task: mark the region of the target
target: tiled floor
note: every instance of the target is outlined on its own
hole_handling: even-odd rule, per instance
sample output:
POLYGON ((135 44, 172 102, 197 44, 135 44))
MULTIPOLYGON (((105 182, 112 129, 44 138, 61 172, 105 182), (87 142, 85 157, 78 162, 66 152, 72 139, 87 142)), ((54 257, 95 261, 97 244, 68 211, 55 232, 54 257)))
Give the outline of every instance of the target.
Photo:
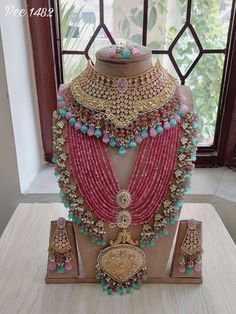
MULTIPOLYGON (((186 198, 187 202, 209 203, 213 204, 234 240, 236 243, 236 172, 224 167, 219 168, 201 168, 195 169, 195 172, 192 178, 192 187, 186 198)), ((56 177, 54 175, 54 170, 52 166, 45 166, 39 174, 23 198, 23 201, 30 202, 57 202, 60 200, 58 195, 59 189, 57 185, 56 177)))

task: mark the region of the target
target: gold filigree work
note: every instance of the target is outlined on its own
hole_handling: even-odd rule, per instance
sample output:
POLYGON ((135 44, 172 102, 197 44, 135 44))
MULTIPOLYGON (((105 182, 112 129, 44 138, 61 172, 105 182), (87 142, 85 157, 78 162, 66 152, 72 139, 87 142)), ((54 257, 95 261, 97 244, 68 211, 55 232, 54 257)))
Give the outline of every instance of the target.
POLYGON ((120 231, 116 240, 115 241, 111 240, 110 241, 110 245, 117 245, 121 243, 127 243, 131 245, 138 245, 138 240, 132 240, 130 232, 128 232, 128 231, 124 229, 125 230, 120 231))
POLYGON ((126 210, 123 210, 119 212, 117 216, 117 226, 120 228, 128 228, 131 223, 132 219, 130 212, 126 210))
POLYGON ((99 266, 102 270, 104 272, 110 277, 114 280, 119 283, 125 283, 142 269, 145 268, 146 259, 145 254, 142 250, 135 246, 127 244, 120 244, 118 245, 109 247, 101 251, 98 256, 97 261, 99 266))
POLYGON ((134 77, 121 78, 106 76, 101 74, 89 63, 84 71, 77 77, 73 80, 70 86, 73 97, 78 103, 91 110, 103 113, 106 119, 109 119, 117 128, 124 128, 131 124, 139 115, 155 110, 165 105, 173 96, 176 90, 176 80, 163 69, 158 61, 156 65, 146 72, 134 77), (120 82, 127 82, 126 89, 118 88, 120 82))
POLYGON ((124 189, 122 190, 120 190, 117 194, 116 199, 116 203, 117 201, 118 206, 124 209, 128 208, 131 204, 132 200, 130 192, 124 189))
POLYGON ((52 240, 50 244, 50 248, 59 253, 64 253, 72 249, 69 241, 67 233, 65 228, 61 229, 59 229, 57 228, 53 236, 52 240))
POLYGON ((196 229, 192 230, 188 229, 186 233, 183 241, 181 247, 182 252, 183 252, 191 256, 192 255, 196 254, 196 253, 201 251, 201 247, 200 242, 198 231, 196 229))

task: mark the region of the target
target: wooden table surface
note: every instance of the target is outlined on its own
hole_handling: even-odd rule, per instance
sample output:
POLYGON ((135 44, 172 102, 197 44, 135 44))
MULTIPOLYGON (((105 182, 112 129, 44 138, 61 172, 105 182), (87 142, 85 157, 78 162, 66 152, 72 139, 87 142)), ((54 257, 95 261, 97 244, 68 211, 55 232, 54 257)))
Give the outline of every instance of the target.
POLYGON ((61 204, 22 204, 18 207, 3 234, 0 240, 0 265, 1 269, 0 282, 0 313, 8 314, 23 313, 45 313, 56 314, 60 313, 67 314, 79 313, 87 314, 100 313, 135 314, 154 313, 169 314, 176 313, 183 314, 218 313, 223 314, 236 313, 236 247, 214 208, 208 204, 185 204, 180 218, 194 218, 203 221, 203 285, 144 284, 141 289, 130 295, 122 296, 116 295, 108 296, 100 290, 97 284, 46 285, 44 281, 46 271, 47 255, 50 221, 56 219, 60 216, 66 216, 66 212, 61 204))

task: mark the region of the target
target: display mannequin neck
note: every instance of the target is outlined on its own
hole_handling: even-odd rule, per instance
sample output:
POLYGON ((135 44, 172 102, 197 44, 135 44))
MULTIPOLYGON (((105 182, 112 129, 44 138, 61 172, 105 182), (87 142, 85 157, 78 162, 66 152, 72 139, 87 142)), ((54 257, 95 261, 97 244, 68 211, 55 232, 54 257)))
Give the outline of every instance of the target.
POLYGON ((129 59, 125 59, 119 56, 114 58, 108 57, 108 49, 110 48, 105 48, 98 51, 96 55, 96 59, 95 68, 100 72, 105 75, 116 77, 123 77, 134 76, 144 72, 150 69, 153 65, 152 66, 151 52, 148 48, 140 46, 140 55, 135 57, 130 57, 129 59))
MULTIPOLYGON (((102 74, 114 77, 123 77, 134 76, 144 72, 148 70, 152 67, 152 57, 151 50, 146 47, 139 46, 140 54, 139 56, 131 57, 127 59, 122 58, 119 54, 115 57, 112 58, 108 56, 109 47, 99 50, 96 54, 96 59, 95 68, 102 74)), ((140 150, 140 146, 138 145, 135 150, 128 150, 125 158, 121 157, 115 149, 109 148, 111 157, 112 164, 115 172, 118 178, 121 188, 127 189, 128 185, 133 169, 137 157, 140 150)))

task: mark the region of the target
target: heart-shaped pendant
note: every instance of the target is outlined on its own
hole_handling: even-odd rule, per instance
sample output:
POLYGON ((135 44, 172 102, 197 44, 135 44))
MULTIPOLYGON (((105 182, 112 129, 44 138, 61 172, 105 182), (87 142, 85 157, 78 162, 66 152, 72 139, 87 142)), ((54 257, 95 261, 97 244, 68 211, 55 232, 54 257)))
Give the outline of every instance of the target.
POLYGON ((118 235, 117 239, 114 241, 110 241, 111 246, 104 249, 100 252, 97 258, 97 262, 96 269, 97 279, 101 279, 102 285, 103 290, 110 294, 114 292, 118 292, 119 294, 130 293, 131 288, 138 289, 140 288, 142 281, 146 279, 146 257, 144 251, 137 247, 138 241, 132 241, 130 233, 123 229, 118 235))
POLYGON ((118 244, 120 245, 111 246, 102 250, 98 256, 97 260, 100 267, 103 272, 114 280, 119 283, 123 283, 127 281, 131 278, 135 276, 144 267, 146 262, 146 258, 144 252, 139 248, 135 246, 127 244, 118 244))

